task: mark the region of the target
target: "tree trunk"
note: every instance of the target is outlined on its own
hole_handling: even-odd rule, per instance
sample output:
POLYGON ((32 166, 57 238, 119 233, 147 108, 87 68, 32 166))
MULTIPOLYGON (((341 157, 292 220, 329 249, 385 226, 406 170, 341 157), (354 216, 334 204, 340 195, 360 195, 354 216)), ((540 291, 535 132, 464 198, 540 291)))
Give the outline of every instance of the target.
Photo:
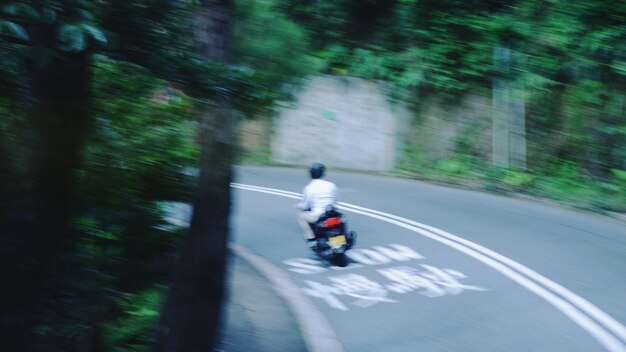
POLYGON ((202 146, 199 193, 195 202, 188 237, 181 252, 175 278, 170 290, 167 302, 164 308, 156 351, 211 351, 215 342, 221 317, 221 308, 224 295, 224 280, 227 251, 226 247, 229 228, 229 216, 231 203, 230 186, 232 171, 234 125, 230 110, 226 107, 202 114, 201 131, 201 142, 202 146))
MULTIPOLYGON (((217 339, 222 312, 222 304, 225 293, 225 272, 231 201, 230 186, 236 143, 236 116, 230 108, 228 97, 222 96, 216 100, 215 107, 199 107, 201 157, 198 195, 195 201, 188 237, 181 251, 175 277, 162 314, 155 351, 211 351, 217 339)), ((193 21, 197 47, 205 58, 227 63, 231 56, 230 34, 231 4, 229 0, 204 0, 193 21)))
POLYGON ((29 351, 35 348, 36 335, 34 331, 44 307, 46 294, 44 290, 50 267, 69 231, 68 225, 74 172, 80 160, 80 152, 83 138, 89 125, 90 118, 88 106, 89 96, 89 55, 85 53, 64 53, 49 61, 45 67, 34 71, 30 83, 32 99, 27 122, 32 131, 26 144, 32 148, 29 160, 29 178, 15 183, 20 186, 4 194, 7 205, 0 221, 2 232, 0 239, 0 262, 3 299, 0 304, 0 351, 29 351))

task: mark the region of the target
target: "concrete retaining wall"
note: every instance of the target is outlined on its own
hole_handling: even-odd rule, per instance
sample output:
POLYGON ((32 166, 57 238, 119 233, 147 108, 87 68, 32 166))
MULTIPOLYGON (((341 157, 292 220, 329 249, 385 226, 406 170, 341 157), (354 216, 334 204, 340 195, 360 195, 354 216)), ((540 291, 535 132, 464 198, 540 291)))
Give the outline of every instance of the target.
POLYGON ((297 164, 305 165, 315 161, 323 162, 329 166, 353 169, 381 171, 393 168, 398 157, 406 128, 409 114, 406 109, 387 100, 384 87, 377 83, 357 78, 322 75, 311 78, 304 86, 296 102, 283 109, 276 120, 271 145, 271 155, 273 160, 280 163, 297 164))
POLYGON ((485 161, 489 161, 491 154, 491 99, 477 94, 469 94, 452 102, 436 97, 430 97, 422 101, 421 108, 417 113, 418 119, 412 124, 409 144, 422 151, 424 156, 431 160, 437 160, 453 158, 455 154, 467 154, 475 156, 485 161))

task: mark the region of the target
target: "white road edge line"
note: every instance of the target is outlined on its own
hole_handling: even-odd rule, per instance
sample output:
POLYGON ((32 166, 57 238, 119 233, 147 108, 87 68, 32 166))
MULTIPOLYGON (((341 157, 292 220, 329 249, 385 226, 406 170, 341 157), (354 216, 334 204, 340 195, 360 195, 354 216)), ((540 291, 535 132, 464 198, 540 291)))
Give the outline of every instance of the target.
MULTIPOLYGON (((591 335, 608 350, 612 352, 626 352, 626 347, 622 341, 626 341, 626 328, 613 318, 586 300, 558 284, 523 265, 513 260, 487 248, 457 236, 436 228, 394 215, 355 205, 341 202, 339 204, 342 209, 388 222, 407 229, 447 245, 464 253, 478 260, 504 275, 542 298, 559 310, 591 335), (599 326, 591 317, 595 319, 604 326, 599 326), (553 293, 563 296, 565 300, 553 293), (611 331, 615 336, 608 332, 605 328, 611 331), (537 283, 543 284, 546 288, 539 285, 537 283), (553 292, 545 290, 550 288, 553 292), (580 312, 585 312, 588 316, 580 312)), ((298 193, 257 186, 233 183, 232 187, 297 199, 301 197, 298 193)))
POLYGON ((313 352, 344 352, 343 348, 338 338, 325 317, 315 306, 311 300, 301 292, 300 288, 291 280, 285 272, 267 260, 255 254, 247 248, 237 244, 231 244, 230 247, 236 254, 246 260, 264 275, 267 279, 271 281, 275 290, 287 303, 295 316, 308 351, 313 352))

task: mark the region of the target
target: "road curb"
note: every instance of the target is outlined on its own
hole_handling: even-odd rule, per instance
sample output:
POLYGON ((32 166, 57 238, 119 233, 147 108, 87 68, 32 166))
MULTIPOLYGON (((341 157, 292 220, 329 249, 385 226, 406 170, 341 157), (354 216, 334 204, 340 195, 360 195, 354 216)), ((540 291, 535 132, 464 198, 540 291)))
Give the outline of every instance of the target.
POLYGON ((267 260, 255 254, 247 248, 237 244, 230 244, 231 250, 238 256, 245 260, 257 269, 267 280, 271 282, 276 293, 284 299, 296 318, 299 327, 308 351, 311 352, 343 352, 344 350, 335 333, 327 320, 311 301, 292 281, 285 272, 267 260))

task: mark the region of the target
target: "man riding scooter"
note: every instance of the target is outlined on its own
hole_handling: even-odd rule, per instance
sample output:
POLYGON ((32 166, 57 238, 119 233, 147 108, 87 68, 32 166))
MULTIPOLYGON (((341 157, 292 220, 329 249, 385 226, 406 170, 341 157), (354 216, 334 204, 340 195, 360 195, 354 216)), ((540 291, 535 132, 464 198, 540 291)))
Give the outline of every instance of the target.
POLYGON ((318 162, 314 162, 309 169, 311 180, 304 188, 302 194, 302 200, 297 206, 301 210, 297 215, 299 224, 303 231, 303 235, 309 246, 312 248, 316 246, 315 236, 311 227, 326 210, 329 205, 336 206, 338 193, 337 186, 333 183, 323 179, 326 169, 324 165, 318 162))

